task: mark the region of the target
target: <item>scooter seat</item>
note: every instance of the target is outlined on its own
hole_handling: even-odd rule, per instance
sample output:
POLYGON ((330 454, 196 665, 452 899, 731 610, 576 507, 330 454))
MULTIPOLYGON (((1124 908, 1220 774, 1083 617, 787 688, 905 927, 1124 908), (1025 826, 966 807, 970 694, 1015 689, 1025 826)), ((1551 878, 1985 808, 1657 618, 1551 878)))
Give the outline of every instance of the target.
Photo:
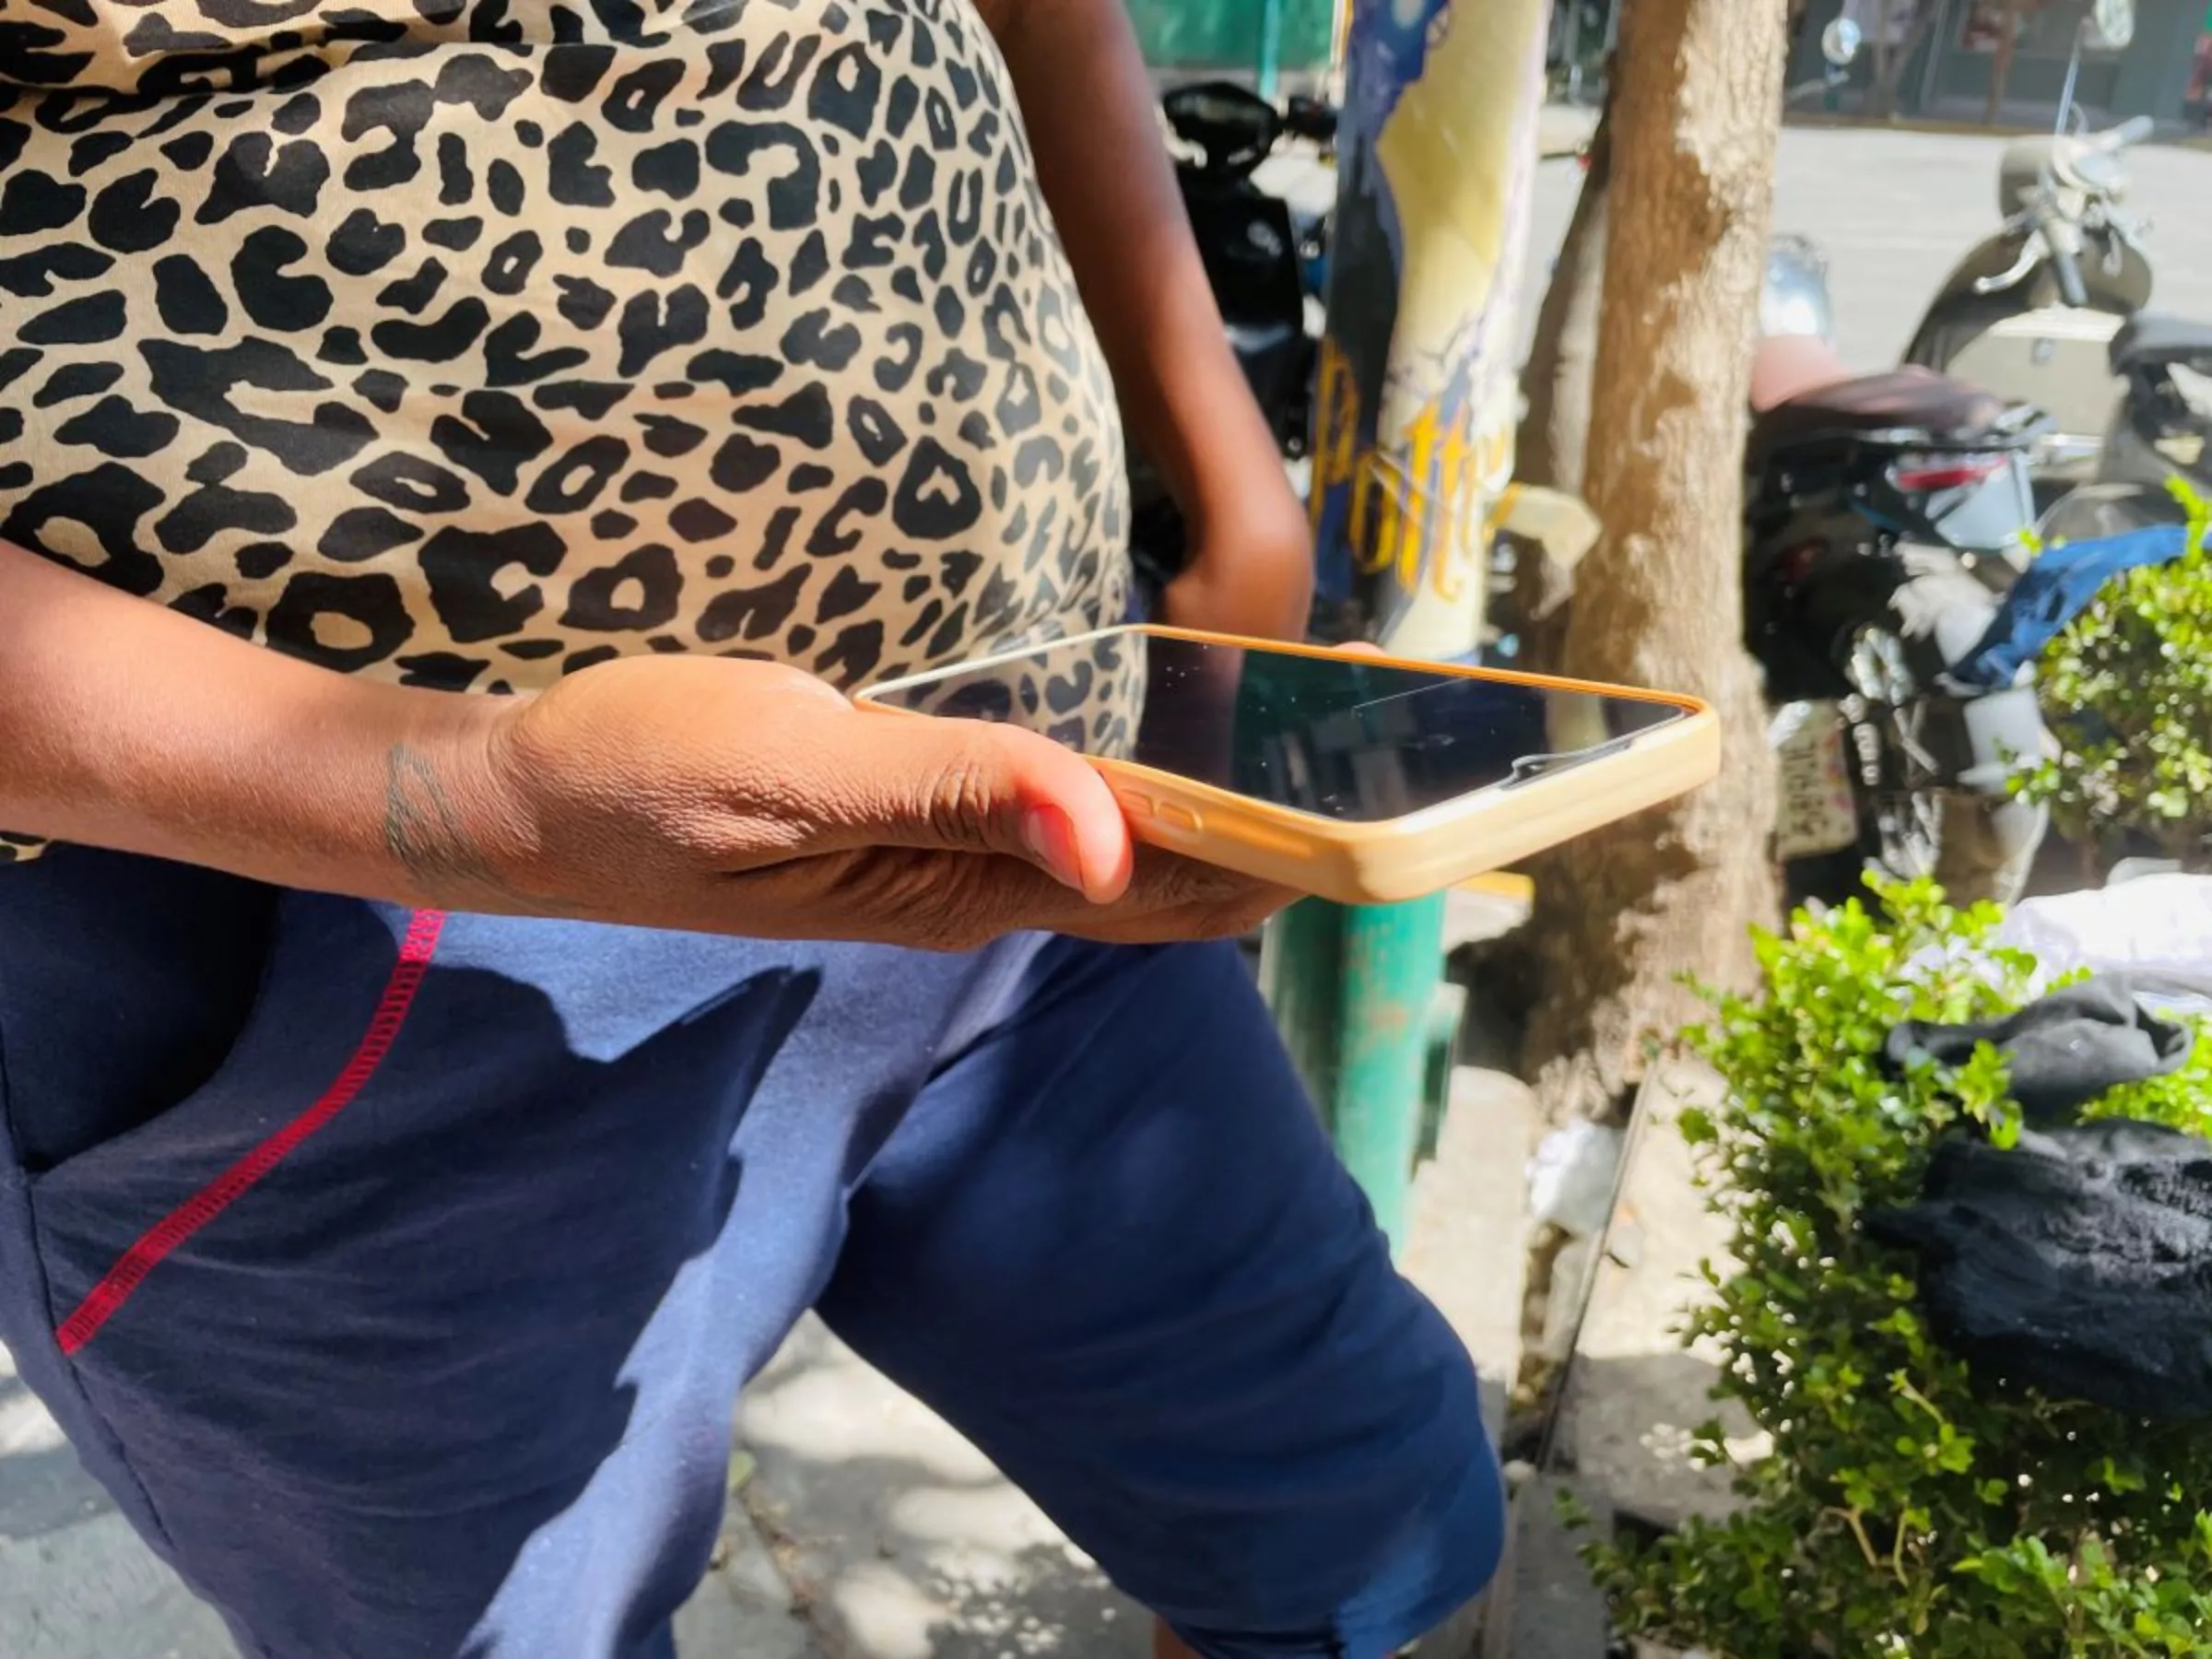
POLYGON ((2109 362, 2114 374, 2124 374, 2132 370, 2164 367, 2178 364, 2212 364, 2212 325, 2170 315, 2137 314, 2123 325, 2111 340, 2109 362))
POLYGON ((1818 385, 1764 408, 1755 417, 1750 441, 1756 451, 1821 437, 1900 428, 1946 434, 1990 426, 2005 413, 2006 404, 1993 394, 1925 369, 1911 366, 1818 385))

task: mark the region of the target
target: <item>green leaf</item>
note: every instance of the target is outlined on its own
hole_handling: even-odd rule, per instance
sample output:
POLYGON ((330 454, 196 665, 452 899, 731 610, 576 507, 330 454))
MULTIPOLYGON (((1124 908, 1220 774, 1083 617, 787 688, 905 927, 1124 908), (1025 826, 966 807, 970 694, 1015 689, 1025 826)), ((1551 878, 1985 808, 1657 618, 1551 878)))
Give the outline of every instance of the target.
MULTIPOLYGON (((1925 1065, 1892 1078, 1873 1063, 1885 1034, 1900 1019, 1978 1020, 2018 1006, 2037 964, 2020 951, 1986 951, 1996 912, 1950 907, 1931 884, 1874 879, 1866 898, 1754 937, 1761 981, 1756 994, 1704 994, 1709 1014, 1682 1041, 1719 1073, 1722 1099, 1681 1116, 1727 1245, 1701 1269, 1704 1301, 1682 1324, 1719 1365, 1715 1395, 1766 1433, 1772 1450, 1733 1477, 1742 1508, 1722 1522, 1692 1522, 1655 1545, 1585 1533, 1585 1556, 1624 1632, 1747 1659, 1817 1654, 1871 1659, 2039 1659, 2212 1653, 2212 1435, 2139 1423, 2086 1406, 1978 1384, 1921 1314, 1911 1259, 1873 1244, 1859 1223, 1868 1209, 1912 1203, 1938 1138, 1969 1119, 2008 1146, 2019 1124, 1999 1053, 1981 1051, 1949 1071, 1925 1065)), ((2171 695, 2096 750, 2100 768, 2169 766, 2194 803, 2212 798, 2211 718, 2175 727, 2159 722, 2212 712, 2212 648, 2202 665, 2170 662, 2171 695)), ((2201 1031, 2178 1072, 2112 1091, 2088 1110, 2212 1135, 2212 1037, 2201 1031)), ((2143 650, 2137 599, 2147 597, 2172 639, 2176 616, 2212 643, 2212 607, 2181 612, 2148 585, 2098 607, 2100 628, 2143 650)), ((2098 665, 2082 684, 2118 708, 2136 672, 2098 665)), ((1723 1449, 1717 1422, 1691 1437, 1695 1455, 1723 1449)), ((2197 560, 2194 591, 2212 594, 2212 561, 2197 560)))
POLYGON ((2173 851, 2202 846, 2212 821, 2212 563, 2204 547, 2212 529, 2212 506, 2181 489, 2190 552, 2167 564, 2131 571, 2112 582, 2046 646, 2038 670, 2043 702, 2061 752, 2015 774, 2014 788, 2023 798, 2049 805, 2058 829, 2079 840, 2124 830, 2145 830, 2173 851))

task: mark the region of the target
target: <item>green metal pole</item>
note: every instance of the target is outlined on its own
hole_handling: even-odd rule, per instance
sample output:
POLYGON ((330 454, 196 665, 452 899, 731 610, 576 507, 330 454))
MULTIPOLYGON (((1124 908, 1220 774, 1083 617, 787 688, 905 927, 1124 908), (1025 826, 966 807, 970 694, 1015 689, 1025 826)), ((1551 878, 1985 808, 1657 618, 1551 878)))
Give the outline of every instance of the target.
POLYGON ((1257 65, 1257 93, 1271 103, 1277 96, 1280 65, 1284 0, 1263 0, 1257 65))
MULTIPOLYGON (((1339 204, 1332 238, 1328 318, 1318 380, 1312 488, 1317 562, 1316 632, 1326 641, 1370 640, 1398 654, 1443 659, 1477 650, 1487 583, 1488 517, 1510 477, 1515 393, 1513 289, 1525 239, 1543 79, 1547 0, 1349 0, 1346 108, 1338 142, 1339 204)), ((1277 918, 1263 951, 1263 984, 1296 1065, 1394 1249, 1405 1241, 1414 1163, 1431 1141, 1449 1078, 1459 998, 1442 979, 1443 894, 1406 905, 1346 908, 1308 900, 1277 918)))
POLYGON ((1441 976, 1440 946, 1445 900, 1441 895, 1411 903, 1380 907, 1343 907, 1313 900, 1291 908, 1271 930, 1263 957, 1263 982, 1298 1066, 1348 1169, 1367 1194, 1394 1250, 1405 1243, 1411 1175, 1423 1135, 1435 1003, 1441 976))

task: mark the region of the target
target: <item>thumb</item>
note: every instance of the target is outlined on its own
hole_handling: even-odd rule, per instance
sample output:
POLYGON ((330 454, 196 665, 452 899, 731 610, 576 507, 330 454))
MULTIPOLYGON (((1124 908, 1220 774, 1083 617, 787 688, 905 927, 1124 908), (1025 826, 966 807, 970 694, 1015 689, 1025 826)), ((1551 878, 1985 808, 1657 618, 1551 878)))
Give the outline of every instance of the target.
POLYGON ((854 711, 850 757, 858 821, 849 827, 867 844, 1006 855, 1031 863, 1094 902, 1112 902, 1126 889, 1135 856, 1126 819, 1104 778, 1086 759, 1047 737, 1018 727, 979 720, 854 711))

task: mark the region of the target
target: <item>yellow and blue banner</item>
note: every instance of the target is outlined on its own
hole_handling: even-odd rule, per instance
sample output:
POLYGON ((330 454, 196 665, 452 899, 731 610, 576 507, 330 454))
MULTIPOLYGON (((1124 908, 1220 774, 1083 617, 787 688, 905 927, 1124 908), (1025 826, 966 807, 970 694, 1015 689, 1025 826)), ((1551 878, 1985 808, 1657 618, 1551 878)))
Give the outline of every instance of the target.
POLYGON ((1511 501, 1521 335, 1517 295, 1529 230, 1548 9, 1540 0, 1352 0, 1346 40, 1346 101, 1338 139, 1339 198, 1332 239, 1325 332, 1316 389, 1311 503, 1318 549, 1318 627, 1331 639, 1367 638, 1402 654, 1444 658, 1474 651, 1483 621, 1490 541, 1511 501))

